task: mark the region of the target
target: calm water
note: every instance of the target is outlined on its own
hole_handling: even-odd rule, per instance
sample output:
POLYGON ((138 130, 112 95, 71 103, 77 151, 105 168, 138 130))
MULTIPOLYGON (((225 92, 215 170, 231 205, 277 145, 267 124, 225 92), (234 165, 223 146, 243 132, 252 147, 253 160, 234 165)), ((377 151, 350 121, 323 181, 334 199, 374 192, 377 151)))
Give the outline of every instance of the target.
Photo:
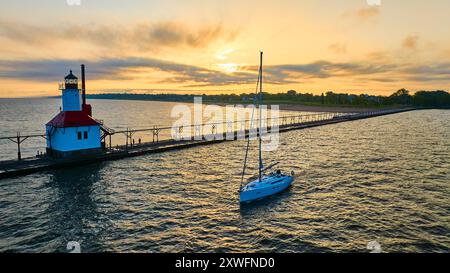
MULTIPOLYGON (((172 119, 171 114, 173 107, 180 104, 172 102, 162 102, 140 101, 98 100, 92 99, 88 101, 93 106, 93 113, 94 117, 103 121, 109 127, 119 131, 124 131, 127 129, 149 129, 155 126, 160 127, 171 127, 179 117, 175 116, 172 119)), ((51 120, 59 111, 61 100, 60 98, 37 98, 35 99, 0 99, 0 137, 5 137, 16 136, 18 130, 22 135, 45 134, 45 124, 51 120)), ((45 139, 41 137, 27 139, 21 145, 22 157, 34 157, 38 151, 45 152, 45 139)), ((7 140, 0 140, 0 160, 17 159, 17 145, 7 140)), ((134 133, 133 137, 137 143, 140 137, 143 141, 153 141, 153 136, 151 131, 134 133)), ((119 144, 120 145, 125 144, 126 139, 125 134, 114 134, 112 138, 113 145, 119 144)), ((159 140, 172 138, 170 130, 161 130, 159 140)), ((204 123, 212 123, 224 119, 219 116, 215 121, 213 117, 208 117, 205 113, 204 123)), ((280 111, 280 116, 297 115, 300 112, 280 111)), ((193 103, 183 103, 182 105, 190 108, 193 116, 193 103)), ((210 127, 204 126, 205 134, 210 134, 210 127)), ((251 118, 249 113, 247 119, 251 118)), ((306 112, 303 114, 312 114, 306 112)))
MULTIPOLYGON (((91 165, 86 167, 54 171, 0 181, 0 251, 27 252, 64 252, 68 241, 80 241, 82 251, 203 252, 365 252, 368 241, 377 240, 385 252, 448 252, 450 247, 450 111, 429 110, 412 112, 285 133, 281 134, 281 145, 277 151, 263 154, 270 161, 280 161, 283 170, 293 170, 298 174, 294 186, 288 191, 256 204, 241 209, 238 203, 239 173, 241 169, 245 142, 229 142, 216 145, 91 165)), ((117 109, 112 115, 125 124, 132 122, 125 109, 117 109)), ((10 115, 3 117, 1 122, 25 118, 10 108, 10 115)), ((256 167, 256 149, 253 150, 251 166, 256 167)), ((150 118, 148 111, 143 116, 150 118)))

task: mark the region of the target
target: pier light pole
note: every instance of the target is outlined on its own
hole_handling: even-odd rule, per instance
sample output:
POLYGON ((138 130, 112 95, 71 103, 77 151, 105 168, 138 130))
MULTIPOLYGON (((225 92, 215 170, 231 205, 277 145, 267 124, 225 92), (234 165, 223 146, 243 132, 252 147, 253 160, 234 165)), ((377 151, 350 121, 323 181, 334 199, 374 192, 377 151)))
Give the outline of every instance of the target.
POLYGON ((17 144, 17 152, 19 162, 21 159, 22 161, 21 153, 21 149, 20 144, 30 137, 30 136, 21 137, 20 132, 17 132, 17 133, 16 137, 6 137, 3 139, 8 139, 13 142, 17 144))

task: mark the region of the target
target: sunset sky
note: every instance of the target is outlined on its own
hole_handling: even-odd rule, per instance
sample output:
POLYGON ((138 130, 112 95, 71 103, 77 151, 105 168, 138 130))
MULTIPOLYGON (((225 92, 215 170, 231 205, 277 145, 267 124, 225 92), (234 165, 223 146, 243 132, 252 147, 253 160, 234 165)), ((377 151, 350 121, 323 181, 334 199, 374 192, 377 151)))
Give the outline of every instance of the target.
POLYGON ((381 6, 369 6, 366 0, 257 0, 226 0, 82 0, 79 6, 68 5, 72 0, 48 0, 30 1, 17 0, 0 2, 0 97, 15 97, 53 95, 59 94, 58 85, 71 68, 80 77, 79 65, 84 62, 87 67, 88 91, 92 93, 121 91, 163 93, 248 93, 254 90, 259 53, 263 49, 265 60, 265 92, 283 92, 292 89, 302 92, 318 93, 331 90, 338 92, 380 94, 387 95, 403 87, 412 91, 441 89, 450 91, 450 0, 382 0, 381 6))

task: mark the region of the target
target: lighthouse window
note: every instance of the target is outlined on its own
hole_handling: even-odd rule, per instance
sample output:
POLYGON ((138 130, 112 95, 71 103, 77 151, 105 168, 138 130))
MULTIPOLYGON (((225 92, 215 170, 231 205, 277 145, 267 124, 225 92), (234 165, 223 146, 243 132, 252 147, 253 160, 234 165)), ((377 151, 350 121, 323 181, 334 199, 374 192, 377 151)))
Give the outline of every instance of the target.
POLYGON ((78 140, 81 140, 82 139, 82 135, 81 132, 77 132, 77 136, 78 140))
POLYGON ((88 132, 86 131, 84 131, 84 139, 87 139, 88 137, 88 132))

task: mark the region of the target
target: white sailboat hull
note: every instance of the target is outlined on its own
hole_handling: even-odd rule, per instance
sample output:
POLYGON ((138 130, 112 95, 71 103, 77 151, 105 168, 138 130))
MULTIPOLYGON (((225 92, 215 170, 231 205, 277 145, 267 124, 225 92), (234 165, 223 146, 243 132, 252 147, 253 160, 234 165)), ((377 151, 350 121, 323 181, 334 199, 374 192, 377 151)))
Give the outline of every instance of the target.
POLYGON ((249 202, 267 197, 276 194, 285 190, 290 187, 293 182, 293 176, 282 175, 284 176, 267 176, 262 178, 261 182, 258 180, 251 182, 242 188, 240 192, 240 202, 243 203, 249 202))

